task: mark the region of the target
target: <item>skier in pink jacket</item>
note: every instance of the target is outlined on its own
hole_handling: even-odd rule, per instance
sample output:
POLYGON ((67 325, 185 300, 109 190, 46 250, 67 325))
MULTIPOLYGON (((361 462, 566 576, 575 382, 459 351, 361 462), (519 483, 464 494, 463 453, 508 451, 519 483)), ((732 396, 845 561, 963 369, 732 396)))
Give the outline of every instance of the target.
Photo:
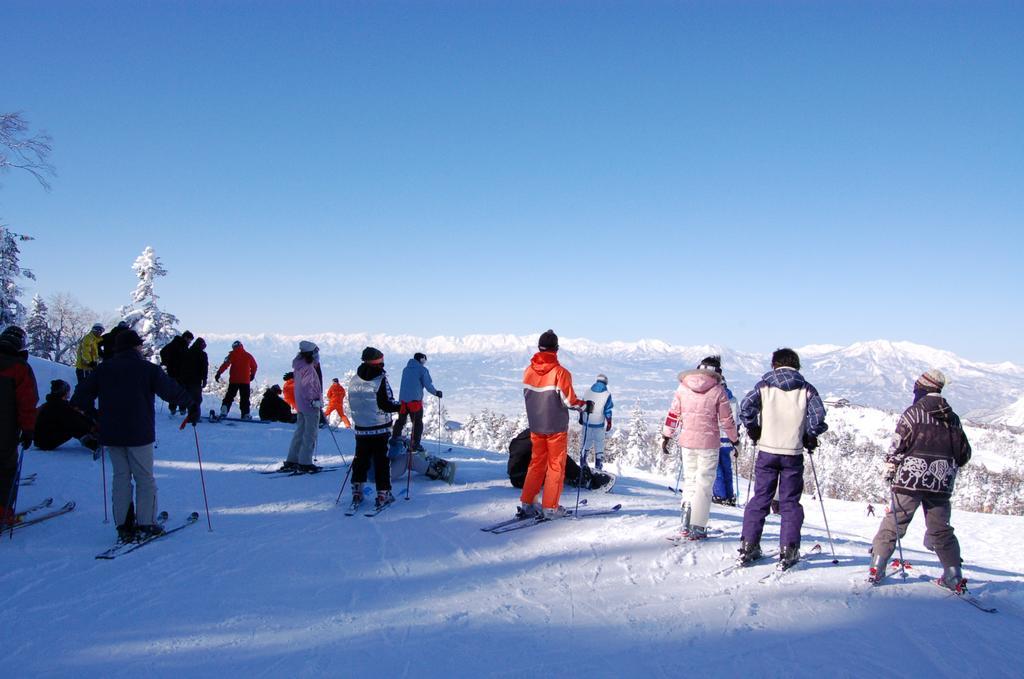
POLYGON ((716 370, 722 364, 719 356, 709 356, 701 361, 697 369, 679 373, 679 383, 663 429, 663 449, 666 453, 672 437, 678 433, 678 443, 683 452, 685 481, 681 511, 681 534, 691 540, 706 539, 712 491, 718 463, 720 436, 723 431, 733 445, 737 445, 738 435, 737 428, 721 376, 716 370))

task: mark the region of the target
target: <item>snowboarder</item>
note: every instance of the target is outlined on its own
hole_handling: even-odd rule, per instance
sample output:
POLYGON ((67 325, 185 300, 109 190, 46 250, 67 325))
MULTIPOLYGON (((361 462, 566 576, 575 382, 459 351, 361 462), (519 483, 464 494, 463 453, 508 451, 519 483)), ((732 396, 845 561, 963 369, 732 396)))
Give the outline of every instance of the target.
POLYGON ((755 490, 744 511, 740 563, 746 565, 762 557, 760 542, 766 516, 778 488, 781 519, 779 562, 784 569, 798 562, 804 512, 800 500, 803 490, 804 448, 812 455, 818 444, 818 437, 828 429, 825 419, 826 411, 818 392, 800 373, 799 355, 790 348, 781 348, 772 353, 771 368, 742 400, 740 418, 757 450, 755 469, 755 490))
POLYGON ((112 357, 116 352, 116 337, 121 333, 131 328, 126 320, 120 320, 114 328, 102 335, 99 345, 99 356, 101 360, 106 360, 112 357))
POLYGON ((541 514, 547 519, 554 519, 565 515, 566 511, 559 503, 564 481, 564 468, 567 455, 569 409, 587 408, 588 404, 577 397, 574 391, 570 372, 558 363, 558 337, 550 328, 539 337, 538 352, 532 357, 530 365, 524 370, 523 391, 531 438, 532 456, 520 498, 519 514, 527 516, 537 516, 541 514), (543 498, 541 508, 534 503, 543 486, 543 498))
POLYGON ((114 355, 103 362, 75 387, 72 405, 83 408, 99 399, 99 440, 109 454, 113 468, 112 505, 119 541, 126 542, 161 534, 164 528, 156 522, 157 510, 157 489, 153 473, 153 454, 155 437, 154 396, 187 409, 189 422, 195 425, 199 419, 199 407, 181 385, 171 379, 158 367, 145 359, 142 352, 143 341, 133 330, 127 329, 117 335, 114 355), (133 479, 135 485, 133 502, 133 479))
POLYGON ((295 375, 295 400, 297 408, 296 422, 297 426, 291 441, 287 458, 280 468, 281 471, 297 471, 303 473, 318 473, 321 468, 313 463, 313 457, 318 435, 318 430, 322 413, 322 399, 323 389, 318 346, 310 341, 304 340, 299 343, 299 350, 292 363, 293 371, 295 375))
MULTIPOLYGON (((162 364, 168 375, 184 387, 181 375, 184 356, 195 336, 187 329, 182 335, 177 335, 161 349, 159 353, 162 364)), ((176 413, 176 406, 172 404, 168 407, 172 416, 176 413)))
POLYGON ((15 507, 18 489, 18 464, 19 460, 18 445, 27 450, 33 442, 38 394, 34 372, 28 362, 28 354, 25 350, 26 334, 19 326, 8 326, 0 336, 0 504, 0 526, 8 525, 16 521, 15 507))
POLYGON ((425 354, 417 352, 403 370, 399 395, 400 411, 392 433, 395 438, 401 436, 408 416, 412 421, 412 436, 410 440, 411 450, 419 452, 425 452, 421 444, 421 440, 423 429, 423 395, 425 390, 438 398, 442 398, 442 392, 434 388, 429 371, 426 367, 427 358, 425 354))
POLYGON ((46 396, 45 403, 37 411, 35 431, 35 444, 38 449, 51 452, 72 438, 77 438, 83 446, 95 452, 98 448, 99 444, 95 436, 95 421, 69 403, 71 388, 67 382, 61 379, 51 380, 50 391, 46 396))
POLYGON ((207 345, 204 338, 198 337, 186 350, 182 359, 179 381, 201 410, 203 398, 203 390, 207 387, 209 368, 208 356, 205 350, 207 345))
POLYGON ((681 507, 681 534, 691 540, 706 539, 713 483, 719 459, 720 436, 723 430, 733 446, 737 445, 738 431, 720 373, 720 357, 714 356, 703 359, 695 370, 685 371, 679 374, 679 386, 675 392, 663 429, 663 450, 667 455, 671 439, 678 434, 678 444, 683 454, 684 474, 684 489, 681 507))
MULTIPOLYGON (((507 473, 512 487, 523 488, 532 458, 532 447, 529 429, 525 429, 516 436, 509 444, 509 460, 507 464, 507 473)), ((564 484, 574 487, 580 486, 584 489, 609 492, 617 479, 612 475, 600 470, 591 471, 587 466, 581 469, 567 452, 564 469, 564 484)))
POLYGON ((348 391, 350 408, 356 441, 355 458, 352 464, 352 505, 357 506, 363 502, 363 487, 366 482, 371 460, 375 467, 376 504, 378 508, 395 501, 391 491, 391 481, 388 457, 388 444, 392 429, 391 413, 400 411, 400 404, 394 399, 384 368, 384 354, 374 347, 366 347, 361 354, 362 363, 350 381, 348 391))
POLYGON ((587 467, 587 454, 589 449, 593 449, 595 458, 595 469, 599 471, 603 469, 604 445, 605 435, 612 427, 613 405, 612 397, 607 388, 608 378, 603 374, 598 374, 594 383, 585 393, 583 399, 594 403, 593 413, 588 416, 584 413, 580 413, 580 423, 586 428, 585 435, 585 447, 581 453, 583 467, 587 467))
POLYGON ((77 349, 75 370, 76 374, 76 381, 81 381, 86 373, 96 368, 100 359, 100 345, 104 331, 104 327, 99 323, 95 323, 91 329, 80 341, 77 349))
POLYGON ((441 480, 451 485, 454 481, 456 467, 455 463, 436 456, 427 454, 423 452, 410 452, 407 443, 401 437, 396 440, 393 436, 389 445, 389 455, 391 479, 393 483, 400 482, 407 473, 410 466, 413 472, 426 476, 429 480, 441 480))
POLYGON ((294 372, 289 371, 283 375, 282 398, 290 407, 292 410, 296 410, 295 393, 294 372))
POLYGON ((240 398, 240 407, 241 419, 246 420, 251 419, 250 408, 251 383, 254 379, 257 371, 257 364, 253 356, 245 350, 240 340, 236 340, 232 343, 230 352, 215 374, 215 379, 218 383, 222 374, 230 368, 228 389, 221 406, 220 417, 226 417, 237 394, 240 398))
POLYGON ((951 514, 950 500, 958 469, 966 465, 971 458, 972 450, 959 418, 940 393, 948 381, 941 371, 933 368, 921 375, 914 384, 914 402, 900 417, 891 451, 886 456, 885 479, 892 491, 892 512, 884 516, 873 542, 869 580, 876 583, 884 577, 886 567, 896 545, 897 535, 903 537, 918 507, 923 506, 926 525, 925 546, 936 553, 943 567, 943 574, 937 583, 959 594, 966 590, 966 580, 962 575, 960 546, 950 522, 951 514))
POLYGON ((328 420, 332 413, 337 412, 343 425, 348 428, 351 428, 351 423, 344 411, 344 400, 346 392, 340 383, 339 378, 336 377, 332 379, 332 385, 328 388, 327 395, 327 408, 324 415, 328 420))
POLYGON ((265 390, 260 402, 259 409, 259 416, 261 420, 266 421, 293 423, 297 422, 297 417, 292 411, 290 406, 281 398, 282 390, 280 385, 275 384, 265 390))

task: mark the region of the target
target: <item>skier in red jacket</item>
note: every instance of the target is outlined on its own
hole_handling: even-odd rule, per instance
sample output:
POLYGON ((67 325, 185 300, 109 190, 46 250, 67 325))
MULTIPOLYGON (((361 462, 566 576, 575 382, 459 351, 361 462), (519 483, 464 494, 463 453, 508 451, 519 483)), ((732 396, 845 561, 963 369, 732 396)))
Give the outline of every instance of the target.
POLYGON ((253 356, 245 350, 241 342, 237 340, 232 343, 232 349, 216 373, 215 380, 219 382, 222 374, 230 368, 228 389, 221 406, 220 416, 225 417, 229 411, 236 395, 240 395, 240 403, 241 419, 246 420, 251 419, 250 410, 250 403, 251 383, 254 379, 257 371, 257 364, 253 356))

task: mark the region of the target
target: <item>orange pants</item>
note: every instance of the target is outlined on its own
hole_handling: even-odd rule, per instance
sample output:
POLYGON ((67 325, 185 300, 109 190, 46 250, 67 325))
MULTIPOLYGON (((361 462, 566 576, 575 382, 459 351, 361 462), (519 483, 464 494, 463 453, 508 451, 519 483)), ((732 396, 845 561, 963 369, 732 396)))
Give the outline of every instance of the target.
POLYGON ((347 428, 351 428, 351 423, 344 413, 342 405, 328 401, 327 408, 324 414, 325 418, 329 420, 330 416, 333 412, 337 412, 342 422, 347 428))
POLYGON ((521 495, 521 502, 532 503, 543 486, 543 497, 542 506, 546 509, 553 509, 558 507, 564 481, 568 436, 566 431, 553 434, 537 434, 531 432, 532 455, 521 495))

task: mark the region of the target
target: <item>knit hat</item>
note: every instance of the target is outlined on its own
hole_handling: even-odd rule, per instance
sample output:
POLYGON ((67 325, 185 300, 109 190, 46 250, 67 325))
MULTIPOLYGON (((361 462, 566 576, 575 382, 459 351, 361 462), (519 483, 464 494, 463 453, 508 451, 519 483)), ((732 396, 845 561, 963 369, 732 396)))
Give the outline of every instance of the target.
POLYGON ((538 349, 542 351, 557 351, 559 347, 558 344, 558 337, 553 330, 550 329, 543 333, 542 333, 538 341, 538 349))
POLYGON ((332 378, 332 382, 335 383, 340 383, 339 380, 339 378, 335 377, 336 378, 332 378))
POLYGON ((915 383, 915 387, 921 387, 927 390, 940 391, 943 389, 947 382, 946 376, 938 369, 930 369, 921 375, 915 383))
POLYGON ((602 383, 606 385, 608 384, 608 379, 606 375, 602 374, 598 374, 596 378, 596 381, 602 383))
POLYGON ((318 346, 314 343, 310 341, 304 340, 299 342, 299 353, 313 353, 318 352, 318 346))
POLYGON ((92 327, 92 331, 97 331, 101 333, 105 330, 104 326, 100 323, 95 323, 92 327))
POLYGON ((721 361, 721 357, 717 355, 711 355, 713 356, 708 356, 701 360, 697 368, 699 369, 711 370, 719 374, 722 374, 721 361))
POLYGON ((361 360, 366 363, 382 363, 384 356, 381 351, 373 347, 365 347, 361 356, 361 360))
POLYGON ((421 363, 427 360, 427 356, 420 352, 416 352, 418 353, 415 353, 413 359, 421 363))
POLYGON ((4 344, 16 351, 20 351, 24 349, 26 340, 26 334, 23 329, 15 325, 10 325, 0 335, 0 343, 4 344))
POLYGON ((182 333, 182 338, 187 339, 185 340, 191 341, 195 338, 192 332, 188 330, 187 330, 182 333))
POLYGON ((240 340, 236 340, 232 342, 231 347, 233 349, 238 348, 242 346, 242 344, 240 340))
POLYGON ((294 372, 290 371, 283 374, 282 379, 286 381, 294 379, 294 372))
POLYGON ((142 346, 143 342, 140 336, 134 331, 134 330, 128 329, 118 334, 115 341, 115 350, 119 352, 125 350, 137 347, 142 346))
POLYGON ((71 388, 69 383, 61 379, 56 379, 51 381, 50 394, 60 397, 63 397, 70 393, 71 388))
POLYGON ((276 394, 282 394, 283 392, 282 388, 279 384, 275 384, 271 386, 270 391, 276 394))
POLYGON ((193 344, 193 348, 198 348, 198 350, 202 350, 206 348, 207 345, 204 338, 200 337, 195 340, 193 344))

